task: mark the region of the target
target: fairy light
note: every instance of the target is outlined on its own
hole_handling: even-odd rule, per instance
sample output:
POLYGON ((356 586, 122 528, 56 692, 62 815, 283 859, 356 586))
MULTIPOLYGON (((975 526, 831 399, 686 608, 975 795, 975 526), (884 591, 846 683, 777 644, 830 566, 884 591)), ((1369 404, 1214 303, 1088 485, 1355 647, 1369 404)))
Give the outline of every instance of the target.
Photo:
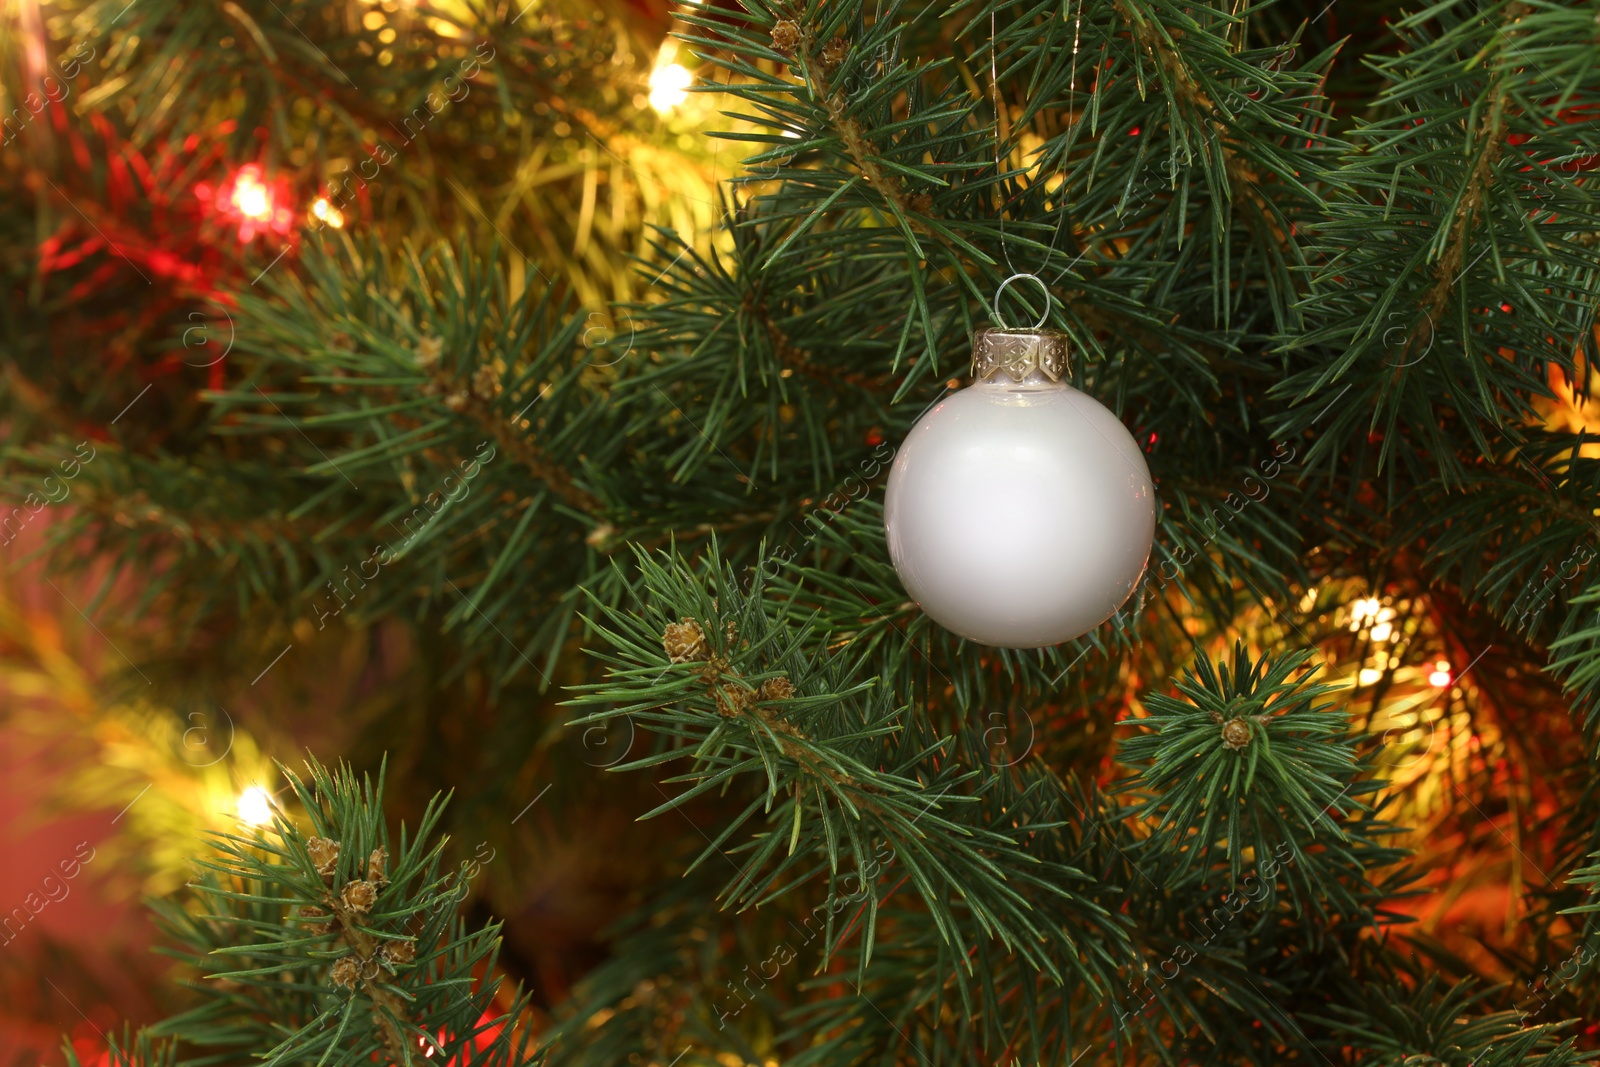
POLYGON ((290 195, 286 180, 270 179, 259 164, 251 163, 240 167, 221 183, 214 186, 208 182, 198 182, 194 190, 195 196, 210 207, 219 218, 238 225, 239 241, 250 242, 258 235, 273 234, 283 238, 294 228, 295 212, 288 206, 290 195))
POLYGON ((1363 687, 1374 684, 1381 679, 1383 672, 1376 668, 1362 668, 1358 674, 1358 685, 1363 687))
POLYGON ((1381 603, 1378 598, 1373 597, 1355 601, 1352 607, 1352 616, 1350 626, 1352 632, 1359 631, 1369 619, 1374 619, 1378 614, 1381 608, 1381 603))
POLYGON ((1379 623, 1373 627, 1370 633, 1371 640, 1374 642, 1383 642, 1389 640, 1394 631, 1393 625, 1389 622, 1385 621, 1379 623))
POLYGON ((344 221, 344 217, 341 211, 335 207, 325 198, 318 198, 313 204, 311 210, 312 215, 335 228, 342 228, 344 221))
POLYGON ((1436 688, 1448 688, 1454 681, 1450 663, 1442 659, 1435 662, 1433 671, 1429 675, 1428 679, 1430 685, 1436 688))
POLYGON ((252 164, 240 169, 229 200, 238 213, 246 218, 262 221, 271 218, 273 211, 271 191, 261 182, 259 169, 252 164))
POLYGON ((687 90, 693 81, 693 74, 680 64, 670 62, 656 65, 649 78, 649 102, 653 109, 662 114, 668 113, 685 102, 689 96, 687 90))
MULTIPOLYGON (((505 1026, 505 1019, 492 1016, 486 1011, 481 1014, 455 1055, 449 1058, 446 1067, 455 1067, 460 1063, 477 1062, 480 1054, 495 1043, 505 1026)), ((445 1059, 444 1050, 451 1040, 449 1032, 441 1029, 436 1035, 420 1034, 416 1039, 417 1046, 422 1052, 422 1059, 445 1059)))
POLYGON ((262 826, 272 821, 272 802, 270 793, 260 786, 250 786, 240 794, 237 805, 237 813, 240 820, 251 826, 262 826))

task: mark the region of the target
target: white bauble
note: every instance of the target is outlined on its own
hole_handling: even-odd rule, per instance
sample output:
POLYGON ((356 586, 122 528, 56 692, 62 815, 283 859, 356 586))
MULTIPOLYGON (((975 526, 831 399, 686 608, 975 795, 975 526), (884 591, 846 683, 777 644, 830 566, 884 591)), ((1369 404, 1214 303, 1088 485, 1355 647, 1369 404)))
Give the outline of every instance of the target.
POLYGON ((1134 591, 1153 545, 1155 494, 1145 459, 1131 435, 1108 409, 1063 381, 1067 367, 1065 335, 1055 331, 984 329, 974 334, 974 384, 942 400, 915 424, 893 462, 886 489, 885 523, 891 559, 908 593, 930 617, 960 636, 983 644, 1016 648, 1050 647, 1088 632, 1110 617, 1134 591))

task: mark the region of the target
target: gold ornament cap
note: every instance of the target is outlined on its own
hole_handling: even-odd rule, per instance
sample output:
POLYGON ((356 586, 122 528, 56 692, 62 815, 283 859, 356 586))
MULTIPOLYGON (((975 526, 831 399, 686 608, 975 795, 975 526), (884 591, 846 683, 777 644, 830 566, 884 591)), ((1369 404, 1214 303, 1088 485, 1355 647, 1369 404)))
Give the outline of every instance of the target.
POLYGON ((972 350, 972 373, 977 382, 996 379, 1001 375, 1019 384, 1031 376, 1041 375, 1051 382, 1059 383, 1070 370, 1068 335, 1058 330, 1039 328, 984 327, 974 331, 972 350))

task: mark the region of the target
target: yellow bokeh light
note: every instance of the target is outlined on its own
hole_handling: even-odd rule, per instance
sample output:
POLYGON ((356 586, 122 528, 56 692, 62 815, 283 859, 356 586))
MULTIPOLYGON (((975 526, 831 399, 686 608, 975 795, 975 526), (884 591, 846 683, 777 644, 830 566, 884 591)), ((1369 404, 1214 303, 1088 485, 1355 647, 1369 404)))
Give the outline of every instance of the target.
POLYGON ((678 63, 668 63, 656 67, 650 75, 649 84, 650 89, 649 102, 658 113, 665 114, 683 103, 688 97, 687 89, 693 83, 693 74, 678 63))
POLYGON ((260 826, 272 822, 272 796, 261 786, 251 786, 240 794, 237 806, 237 814, 241 821, 252 826, 260 826))
POLYGON ((256 175, 254 168, 245 167, 236 178, 231 198, 234 207, 242 215, 248 218, 264 220, 272 215, 271 197, 268 189, 256 175))
POLYGON ((313 203, 311 211, 315 217, 324 221, 329 225, 335 228, 341 228, 344 221, 343 215, 337 208, 333 207, 326 198, 319 198, 313 203))
POLYGON ((1375 597, 1355 601, 1352 607, 1351 631, 1357 631, 1362 628, 1366 621, 1375 618, 1378 614, 1382 603, 1375 597))

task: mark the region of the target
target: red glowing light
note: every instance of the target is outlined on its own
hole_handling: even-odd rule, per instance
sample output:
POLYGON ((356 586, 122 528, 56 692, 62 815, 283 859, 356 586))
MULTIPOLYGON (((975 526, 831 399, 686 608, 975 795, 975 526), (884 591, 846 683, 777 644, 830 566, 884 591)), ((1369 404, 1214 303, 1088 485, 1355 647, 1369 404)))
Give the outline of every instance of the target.
POLYGON ((1502 303, 1499 308, 1505 313, 1509 313, 1513 310, 1512 306, 1508 303, 1502 303))
POLYGON ((287 236, 293 225, 293 214, 287 206, 288 190, 283 182, 268 180, 260 164, 244 164, 229 178, 214 189, 206 183, 197 184, 195 191, 198 199, 208 202, 218 215, 238 222, 240 242, 249 242, 259 234, 268 233, 287 236))
POLYGON ((1141 127, 1135 125, 1130 131, 1130 136, 1136 136, 1140 135, 1141 127))
MULTIPOLYGON (((455 1056, 450 1057, 442 1067, 466 1067, 482 1058, 479 1054, 493 1044, 505 1026, 504 1019, 490 1016, 486 1011, 478 1020, 472 1032, 461 1046, 455 1056)), ((444 1060, 443 1047, 451 1042, 451 1037, 447 1032, 440 1030, 435 1041, 419 1035, 416 1044, 422 1049, 424 1059, 432 1059, 437 1055, 444 1060)))

